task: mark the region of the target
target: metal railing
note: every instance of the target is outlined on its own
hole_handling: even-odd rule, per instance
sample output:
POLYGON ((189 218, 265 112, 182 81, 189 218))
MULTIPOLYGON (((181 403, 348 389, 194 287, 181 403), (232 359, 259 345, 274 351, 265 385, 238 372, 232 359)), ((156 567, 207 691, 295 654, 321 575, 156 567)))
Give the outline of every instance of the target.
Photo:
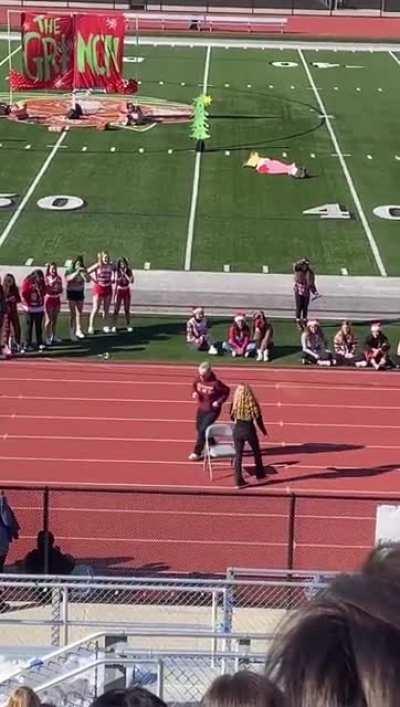
POLYGON ((119 672, 118 679, 120 685, 144 684, 166 701, 173 702, 198 701, 210 683, 217 675, 229 672, 236 672, 240 667, 249 666, 260 669, 264 664, 272 636, 268 634, 223 633, 150 629, 119 632, 104 632, 95 633, 62 649, 50 653, 39 660, 30 661, 0 682, 0 704, 5 700, 12 690, 21 685, 28 685, 49 701, 56 701, 59 707, 72 704, 78 707, 77 694, 83 707, 110 685, 110 676, 115 685, 115 673, 119 672), (202 649, 192 649, 189 645, 212 640, 218 641, 218 650, 212 652, 202 649), (150 640, 153 647, 147 650, 138 647, 142 639, 150 640), (100 668, 112 668, 114 672, 112 677, 100 668), (156 673, 148 671, 149 664, 156 668, 156 673), (165 645, 163 649, 155 647, 161 643, 165 645), (54 690, 60 688, 56 695, 54 690), (71 694, 74 702, 70 701, 71 694))

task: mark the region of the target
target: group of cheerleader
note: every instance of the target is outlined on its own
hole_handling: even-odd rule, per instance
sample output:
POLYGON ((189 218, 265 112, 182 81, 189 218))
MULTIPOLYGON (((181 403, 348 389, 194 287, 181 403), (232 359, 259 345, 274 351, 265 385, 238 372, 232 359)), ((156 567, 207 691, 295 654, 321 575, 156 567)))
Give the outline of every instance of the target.
MULTIPOLYGON (((19 289, 13 274, 6 274, 0 284, 0 328, 2 355, 8 357, 17 352, 31 351, 36 348, 42 350, 46 347, 61 343, 61 339, 57 335, 57 327, 64 287, 63 279, 58 271, 57 264, 53 262, 47 265, 45 271, 36 269, 26 276, 19 289), (20 320, 20 308, 24 316, 24 331, 22 336, 20 320)), ((83 323, 83 315, 86 285, 91 282, 93 289, 92 307, 89 317, 87 333, 92 336, 95 332, 96 316, 102 315, 102 329, 104 333, 117 332, 117 320, 122 308, 124 313, 127 331, 132 332, 130 312, 131 304, 131 290, 134 280, 133 272, 126 258, 121 257, 114 265, 107 250, 98 254, 96 262, 86 268, 82 255, 68 262, 64 273, 65 283, 65 293, 70 315, 70 340, 75 341, 85 338, 83 323)))

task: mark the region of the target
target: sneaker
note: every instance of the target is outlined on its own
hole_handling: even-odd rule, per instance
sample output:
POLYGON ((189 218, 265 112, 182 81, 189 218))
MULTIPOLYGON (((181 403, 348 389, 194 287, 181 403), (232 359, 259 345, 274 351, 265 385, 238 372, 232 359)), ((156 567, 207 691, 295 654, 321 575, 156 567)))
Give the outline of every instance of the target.
POLYGON ((195 453, 191 453, 188 458, 188 460, 193 461, 199 461, 201 460, 201 456, 195 453))
POLYGON ((95 332, 93 327, 89 326, 88 330, 88 334, 90 335, 94 335, 95 332))
POLYGON ((216 347, 214 345, 210 345, 208 352, 208 354, 213 355, 218 355, 218 351, 216 347))
POLYGON ((117 331, 116 325, 115 327, 114 325, 111 329, 111 330, 112 333, 116 333, 117 331))
POLYGON ((252 352, 250 351, 246 351, 244 355, 245 358, 249 358, 250 357, 252 352))
POLYGON ((367 367, 367 361, 363 360, 359 361, 358 360, 355 364, 356 367, 359 368, 367 367))
POLYGON ((265 350, 263 353, 263 360, 264 362, 268 362, 269 360, 269 354, 268 350, 265 350))
POLYGON ((234 359, 237 355, 236 351, 233 350, 231 354, 233 358, 234 356, 234 359))
POLYGON ((76 338, 80 339, 84 339, 85 337, 85 335, 80 329, 76 331, 76 338))
POLYGON ((103 332, 106 333, 110 333, 110 327, 108 326, 104 326, 103 328, 103 332))
POLYGON ((262 361, 263 359, 263 352, 260 350, 258 350, 257 353, 256 361, 262 361))
POLYGON ((236 485, 238 488, 242 488, 242 487, 246 486, 246 481, 241 477, 236 481, 236 485))
POLYGON ((46 348, 47 347, 43 344, 40 344, 38 347, 39 352, 44 352, 46 348))
POLYGON ((57 337, 53 337, 53 344, 62 344, 63 342, 63 340, 61 338, 57 337))
POLYGON ((133 332, 133 328, 134 327, 128 326, 126 330, 128 333, 132 333, 133 332))
POLYGON ((9 358, 12 356, 12 352, 11 348, 7 345, 4 345, 2 351, 3 355, 7 358, 9 358))
POLYGON ((77 335, 76 335, 74 330, 72 328, 70 331, 70 340, 73 341, 73 342, 77 340, 77 335))
POLYGON ((52 345, 54 340, 53 339, 52 337, 48 337, 46 340, 46 346, 50 346, 52 345))

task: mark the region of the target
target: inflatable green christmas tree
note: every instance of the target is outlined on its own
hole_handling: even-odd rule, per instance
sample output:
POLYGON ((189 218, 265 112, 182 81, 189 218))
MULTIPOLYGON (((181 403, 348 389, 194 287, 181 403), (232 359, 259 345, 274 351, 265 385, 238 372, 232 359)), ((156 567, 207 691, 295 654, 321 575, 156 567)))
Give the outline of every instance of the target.
POLYGON ((207 107, 211 104, 212 100, 210 96, 202 94, 193 101, 194 111, 191 127, 191 135, 192 139, 196 140, 196 151, 201 152, 205 149, 205 141, 210 138, 209 128, 209 124, 207 107))

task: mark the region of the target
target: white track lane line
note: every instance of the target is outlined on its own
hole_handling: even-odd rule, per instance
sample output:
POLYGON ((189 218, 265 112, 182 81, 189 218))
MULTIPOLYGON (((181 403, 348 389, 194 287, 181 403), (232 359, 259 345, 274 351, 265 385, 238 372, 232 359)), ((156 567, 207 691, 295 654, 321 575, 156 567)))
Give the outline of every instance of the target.
POLYGON ((310 70, 304 56, 303 52, 300 48, 298 52, 306 74, 319 106, 322 114, 325 115, 325 123, 331 138, 335 150, 337 154, 344 174, 361 222, 379 271, 382 276, 388 276, 376 242, 363 208, 352 178, 334 131, 326 108, 317 88, 310 70))
POLYGON ((22 213, 27 203, 53 160, 66 137, 67 133, 63 132, 59 137, 53 148, 33 180, 16 210, 12 215, 10 219, 0 235, 0 247, 2 246, 8 237, 12 229, 22 213))
MULTIPOLYGON (((187 239, 184 266, 185 271, 189 271, 191 268, 192 253, 195 223, 199 190, 200 173, 201 155, 202 157, 202 152, 196 152, 195 161, 190 208, 187 235, 187 239)), ((207 94, 211 52, 211 45, 208 45, 206 52, 202 89, 203 94, 207 94)))
POLYGON ((400 59, 395 55, 393 51, 390 51, 388 52, 394 61, 399 65, 400 65, 400 59))

